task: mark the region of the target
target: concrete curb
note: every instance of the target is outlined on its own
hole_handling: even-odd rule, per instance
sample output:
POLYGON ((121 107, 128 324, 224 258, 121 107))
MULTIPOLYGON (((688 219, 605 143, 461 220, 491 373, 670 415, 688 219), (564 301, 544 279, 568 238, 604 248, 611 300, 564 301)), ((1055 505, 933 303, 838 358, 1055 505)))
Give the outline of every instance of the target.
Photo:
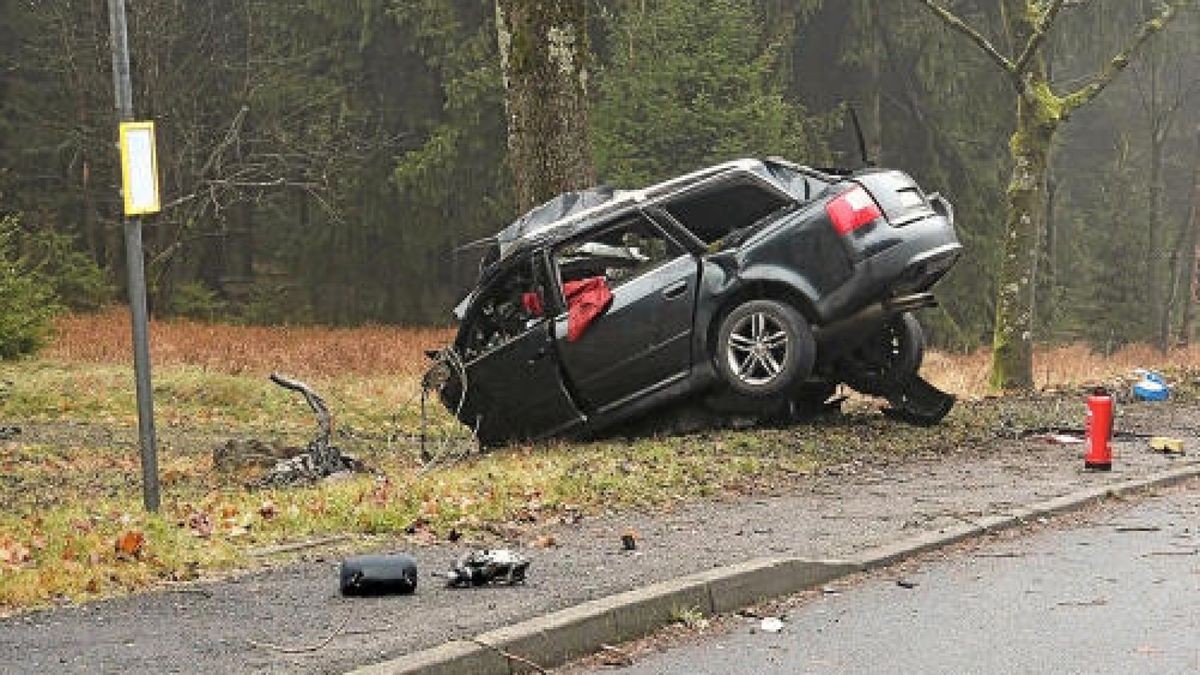
POLYGON ((1200 463, 1191 462, 1175 469, 1139 479, 1130 479, 1121 483, 1098 486, 1023 507, 1015 508, 1004 514, 982 517, 961 525, 924 533, 892 543, 869 549, 854 559, 865 571, 887 566, 918 554, 945 547, 966 539, 1019 526, 1031 520, 1071 511, 1095 502, 1158 487, 1164 487, 1200 476, 1200 463))
POLYGON ((795 558, 763 558, 698 573, 584 603, 481 634, 470 640, 459 640, 352 671, 359 675, 457 674, 472 675, 506 675, 536 671, 529 663, 549 668, 592 653, 605 644, 615 644, 646 635, 674 621, 682 611, 697 612, 706 615, 729 612, 759 602, 805 590, 860 571, 887 566, 913 556, 981 535, 1021 525, 1032 519, 1050 516, 1103 500, 1200 477, 1200 463, 1192 463, 1145 478, 1091 488, 957 526, 923 534, 868 550, 853 560, 811 560, 795 558))

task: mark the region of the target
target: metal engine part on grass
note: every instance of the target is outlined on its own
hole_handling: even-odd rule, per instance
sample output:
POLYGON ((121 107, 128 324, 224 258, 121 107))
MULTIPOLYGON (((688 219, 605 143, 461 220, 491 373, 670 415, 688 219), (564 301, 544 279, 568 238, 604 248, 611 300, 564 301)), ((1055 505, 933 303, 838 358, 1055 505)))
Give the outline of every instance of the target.
POLYGON ((255 488, 279 488, 313 483, 336 474, 368 472, 366 465, 356 458, 343 452, 331 443, 332 417, 323 399, 305 383, 284 376, 273 372, 268 378, 279 386, 302 394, 316 417, 318 426, 317 436, 307 445, 305 451, 292 457, 280 460, 260 478, 252 484, 255 488))
POLYGON ((417 579, 417 568, 415 560, 408 555, 398 554, 389 555, 375 554, 373 555, 362 555, 346 559, 340 564, 340 590, 343 595, 352 596, 361 596, 391 594, 410 594, 416 591, 417 579))
POLYGON ((456 587, 480 586, 492 583, 500 583, 510 585, 524 583, 530 560, 510 550, 504 549, 485 550, 472 551, 456 561, 447 577, 447 586, 456 587))

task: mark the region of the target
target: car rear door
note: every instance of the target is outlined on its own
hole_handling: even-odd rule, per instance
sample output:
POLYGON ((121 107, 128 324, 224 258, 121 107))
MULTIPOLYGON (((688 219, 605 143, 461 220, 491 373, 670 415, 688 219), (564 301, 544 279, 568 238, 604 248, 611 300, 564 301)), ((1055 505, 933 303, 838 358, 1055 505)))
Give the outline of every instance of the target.
MULTIPOLYGON (((612 295, 611 306, 587 326, 575 341, 569 340, 570 326, 569 310, 556 316, 554 333, 560 358, 572 392, 585 413, 600 413, 681 379, 690 372, 693 319, 700 261, 639 211, 624 215, 556 248, 551 259, 551 268, 557 272, 561 286, 574 281, 601 278, 612 295)), ((569 308, 565 298, 560 307, 569 308)))

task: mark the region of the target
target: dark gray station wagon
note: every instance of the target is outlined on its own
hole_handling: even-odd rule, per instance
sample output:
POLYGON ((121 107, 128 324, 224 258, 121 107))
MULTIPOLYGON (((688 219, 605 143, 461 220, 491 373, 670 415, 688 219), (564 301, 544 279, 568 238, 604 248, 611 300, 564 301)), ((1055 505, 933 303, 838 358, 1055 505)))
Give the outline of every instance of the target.
POLYGON ((440 390, 443 403, 486 444, 564 434, 586 435, 681 398, 749 409, 788 411, 824 402, 840 382, 884 398, 917 421, 933 422, 945 414, 953 401, 917 378, 925 340, 912 311, 934 303, 930 290, 961 253, 950 206, 941 196, 926 193, 902 171, 873 169, 849 172, 819 170, 778 159, 745 159, 721 164, 640 190, 618 191, 603 188, 566 194, 531 211, 487 242, 490 252, 477 287, 456 310, 461 328, 441 362, 452 365, 440 390))

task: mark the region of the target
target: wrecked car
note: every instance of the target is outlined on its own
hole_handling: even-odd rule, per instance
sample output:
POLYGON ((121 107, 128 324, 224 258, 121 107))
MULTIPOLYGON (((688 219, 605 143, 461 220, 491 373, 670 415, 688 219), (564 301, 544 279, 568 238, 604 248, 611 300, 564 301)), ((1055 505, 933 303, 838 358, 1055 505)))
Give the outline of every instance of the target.
POLYGON ((558 435, 589 435, 669 403, 689 399, 712 409, 787 416, 825 402, 840 383, 888 399, 897 415, 919 423, 937 422, 954 401, 918 377, 925 339, 913 312, 936 303, 929 290, 961 255, 950 204, 938 194, 926 194, 907 174, 894 170, 824 171, 771 157, 727 162, 638 190, 595 189, 565 194, 538 207, 483 243, 489 248, 477 286, 454 311, 461 323, 453 344, 442 352, 441 365, 452 364, 440 381, 441 402, 485 444, 558 435))

